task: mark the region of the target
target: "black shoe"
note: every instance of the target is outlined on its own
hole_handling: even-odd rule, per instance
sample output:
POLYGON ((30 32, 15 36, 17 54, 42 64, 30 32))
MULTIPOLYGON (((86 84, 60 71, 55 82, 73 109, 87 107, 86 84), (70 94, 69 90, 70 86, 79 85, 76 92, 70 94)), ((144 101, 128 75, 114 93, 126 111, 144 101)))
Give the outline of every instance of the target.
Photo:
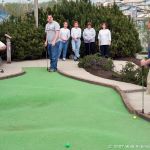
POLYGON ((52 69, 48 69, 48 72, 54 72, 56 70, 52 69))

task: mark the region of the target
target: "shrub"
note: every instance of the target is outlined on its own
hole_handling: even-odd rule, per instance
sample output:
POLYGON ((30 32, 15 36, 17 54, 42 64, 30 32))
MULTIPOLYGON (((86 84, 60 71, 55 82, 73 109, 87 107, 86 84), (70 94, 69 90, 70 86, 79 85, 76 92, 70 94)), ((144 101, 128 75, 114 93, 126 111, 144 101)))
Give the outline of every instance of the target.
POLYGON ((85 58, 80 59, 78 66, 84 68, 102 69, 106 71, 112 71, 114 66, 113 63, 114 62, 110 59, 105 58, 101 57, 97 54, 93 55, 89 55, 84 57, 85 58))
MULTIPOLYGON (((72 1, 63 0, 62 3, 56 4, 52 7, 49 7, 45 10, 41 8, 39 10, 39 27, 37 30, 34 26, 34 17, 33 13, 26 14, 26 16, 22 18, 20 17, 15 17, 11 16, 11 19, 7 22, 0 24, 0 37, 3 37, 5 33, 9 34, 13 37, 12 41, 13 55, 13 59, 33 59, 42 58, 43 50, 42 43, 43 45, 44 27, 45 27, 47 14, 54 14, 54 19, 58 21, 62 25, 65 19, 69 24, 71 29, 74 20, 78 20, 82 29, 83 30, 87 21, 92 21, 98 35, 100 23, 104 22, 104 21, 108 23, 112 34, 112 44, 110 48, 110 53, 111 57, 123 57, 132 56, 141 50, 140 39, 139 41, 138 33, 133 23, 130 19, 123 15, 119 8, 115 5, 111 7, 96 6, 89 1, 88 0, 72 1)), ((85 56, 84 46, 82 43, 81 48, 81 57, 85 56)), ((98 52, 98 43, 96 46, 97 49, 94 51, 98 52)), ((71 53, 71 47, 69 53, 71 53)))
MULTIPOLYGON (((142 85, 142 69, 138 67, 137 67, 132 63, 130 62, 126 64, 121 71, 119 75, 118 73, 117 75, 122 81, 127 82, 133 83, 135 84, 142 85)), ((146 86, 147 81, 147 77, 149 69, 148 68, 144 68, 143 72, 144 80, 144 85, 146 86)))
MULTIPOLYGON (((3 27, 0 26, 2 29, 0 33, 1 38, 3 35, 3 38, 5 33, 6 33, 12 36, 12 58, 16 60, 34 59, 36 59, 41 58, 44 51, 44 39, 43 41, 44 33, 44 28, 40 26, 39 28, 36 28, 33 23, 30 23, 26 21, 16 21, 15 23, 10 21, 8 22, 3 23, 3 27)), ((5 40, 3 39, 2 39, 3 41, 5 40)))
MULTIPOLYGON (((112 60, 110 59, 103 58, 101 57, 97 54, 93 55, 86 56, 82 59, 80 59, 78 66, 86 69, 86 70, 90 69, 90 72, 95 74, 95 70, 97 71, 96 75, 101 76, 101 74, 99 74, 99 70, 103 72, 104 73, 102 70, 107 71, 107 73, 105 72, 107 77, 108 73, 110 74, 110 78, 109 79, 117 80, 121 81, 135 84, 140 85, 142 85, 142 69, 136 66, 133 63, 129 62, 124 66, 120 72, 121 73, 115 72, 113 71, 114 65, 112 60)), ((144 68, 143 71, 143 76, 144 82, 143 80, 144 86, 146 86, 147 82, 147 77, 149 69, 150 68, 144 68)), ((105 77, 105 75, 102 76, 105 77)))
MULTIPOLYGON (((62 25, 64 20, 67 20, 70 26, 68 27, 71 28, 74 20, 78 20, 81 28, 84 29, 87 21, 92 21, 93 25, 96 30, 97 34, 100 28, 100 23, 104 22, 104 21, 108 23, 110 29, 112 34, 112 44, 110 48, 110 53, 111 57, 115 58, 116 57, 123 57, 134 56, 135 54, 136 53, 141 51, 141 46, 138 33, 136 29, 134 24, 131 19, 123 15, 121 11, 119 9, 117 5, 115 5, 111 7, 96 6, 92 4, 87 0, 76 1, 76 2, 72 1, 62 0, 62 3, 51 8, 49 7, 45 12, 44 10, 40 11, 42 17, 38 17, 40 18, 40 23, 45 26, 45 22, 43 20, 43 16, 50 13, 50 14, 54 14, 54 18, 62 25)), ((81 56, 84 57, 85 55, 84 46, 82 46, 81 49, 81 56)), ((98 42, 96 46, 97 49, 94 51, 98 52, 99 51, 98 42)))

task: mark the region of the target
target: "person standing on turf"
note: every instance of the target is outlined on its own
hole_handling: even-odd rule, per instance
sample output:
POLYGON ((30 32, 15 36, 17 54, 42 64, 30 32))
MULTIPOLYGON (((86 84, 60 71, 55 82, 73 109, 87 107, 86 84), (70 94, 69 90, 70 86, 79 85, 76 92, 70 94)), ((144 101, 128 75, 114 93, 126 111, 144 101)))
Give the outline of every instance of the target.
MULTIPOLYGON (((145 66, 150 68, 150 59, 149 57, 146 61, 146 59, 144 60, 145 59, 141 60, 141 66, 145 66)), ((150 94, 150 70, 149 68, 149 72, 147 78, 147 94, 150 94)))
POLYGON ((60 32, 59 36, 60 40, 59 51, 59 56, 57 57, 61 58, 60 57, 63 49, 63 56, 62 60, 65 61, 66 59, 67 50, 70 36, 70 30, 68 28, 68 22, 65 21, 63 25, 64 25, 64 27, 60 29, 60 32))
POLYGON ((48 15, 47 20, 48 23, 47 23, 45 28, 46 36, 45 46, 49 47, 48 48, 48 52, 50 60, 50 67, 49 71, 52 72, 57 71, 58 54, 59 50, 59 37, 60 27, 59 23, 53 20, 53 16, 52 15, 48 15))
POLYGON ((108 58, 109 56, 109 47, 111 44, 111 33, 109 29, 107 28, 107 24, 106 23, 102 23, 101 28, 103 28, 99 31, 98 38, 99 42, 100 50, 102 56, 108 58))
POLYGON ((79 55, 80 52, 81 40, 80 41, 81 35, 81 28, 79 28, 79 24, 78 21, 75 21, 74 24, 74 26, 71 30, 72 44, 72 49, 74 53, 74 61, 77 61, 80 57, 80 53, 79 55))
POLYGON ((94 54, 95 50, 95 39, 96 33, 94 28, 92 28, 92 24, 93 23, 89 22, 88 21, 86 29, 84 29, 83 34, 84 43, 85 45, 86 55, 94 54))

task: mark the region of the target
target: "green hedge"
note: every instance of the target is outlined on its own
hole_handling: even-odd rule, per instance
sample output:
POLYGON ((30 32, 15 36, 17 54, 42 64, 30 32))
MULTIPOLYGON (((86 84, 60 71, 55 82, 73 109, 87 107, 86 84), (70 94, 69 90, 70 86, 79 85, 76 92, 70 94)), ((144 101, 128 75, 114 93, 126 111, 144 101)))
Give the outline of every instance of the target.
MULTIPOLYGON (((110 50, 111 57, 120 57, 135 56, 133 55, 141 50, 140 41, 138 37, 138 33, 133 23, 130 19, 123 15, 119 8, 115 5, 111 7, 96 6, 87 1, 82 0, 77 2, 71 1, 63 0, 61 4, 55 5, 53 7, 49 7, 45 10, 39 8, 39 27, 37 30, 34 26, 34 20, 33 13, 27 15, 21 19, 17 18, 11 17, 10 21, 0 25, 0 37, 3 37, 5 32, 9 34, 13 37, 12 43, 13 47, 13 59, 32 59, 41 58, 43 54, 44 50, 43 46, 44 28, 46 23, 46 19, 48 14, 54 14, 54 19, 58 21, 62 25, 64 20, 67 20, 69 23, 69 28, 71 28, 74 20, 78 20, 82 29, 84 29, 85 25, 87 21, 92 21, 98 35, 99 28, 99 24, 105 21, 109 24, 109 27, 112 33, 112 44, 110 50)), ((82 43, 81 50, 81 57, 85 56, 84 46, 82 43)), ((97 44, 96 48, 96 52, 100 51, 97 44)), ((71 45, 69 51, 71 54, 71 45)))
MULTIPOLYGON (((122 69, 119 73, 114 71, 114 66, 113 62, 109 57, 109 59, 101 57, 100 56, 99 54, 93 54, 95 55, 90 55, 83 57, 85 58, 80 59, 78 66, 85 69, 86 70, 95 75, 107 78, 114 80, 126 82, 135 84, 140 85, 142 85, 142 71, 141 67, 137 67, 134 63, 130 62, 127 63, 122 69), (102 74, 103 72, 103 75, 99 73, 99 70, 102 74), (109 78, 108 76, 109 74, 109 78)), ((143 82, 145 87, 147 84, 147 77, 149 70, 149 68, 144 68, 143 71, 143 76, 144 81, 143 82)))
POLYGON ((81 68, 85 68, 85 69, 89 68, 93 69, 91 68, 99 69, 97 68, 107 71, 113 71, 114 65, 112 60, 110 59, 104 58, 99 56, 99 54, 93 54, 95 55, 90 55, 86 56, 82 59, 80 59, 78 66, 81 68))
MULTIPOLYGON (((15 23, 11 21, 4 23, 0 30, 0 37, 4 36, 5 33, 7 33, 11 35, 12 37, 12 57, 14 60, 18 60, 35 59, 42 58, 42 57, 44 50, 44 42, 43 38, 44 36, 43 27, 36 28, 33 23, 30 23, 26 21, 16 21, 15 23)), ((1 41, 5 41, 4 37, 1 41)))

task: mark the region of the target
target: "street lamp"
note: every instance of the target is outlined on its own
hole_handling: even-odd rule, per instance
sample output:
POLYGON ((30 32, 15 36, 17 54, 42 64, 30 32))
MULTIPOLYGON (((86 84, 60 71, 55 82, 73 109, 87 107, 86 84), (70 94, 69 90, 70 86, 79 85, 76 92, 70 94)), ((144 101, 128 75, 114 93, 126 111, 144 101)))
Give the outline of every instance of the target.
POLYGON ((38 29, 38 0, 34 0, 34 14, 36 26, 38 29))

